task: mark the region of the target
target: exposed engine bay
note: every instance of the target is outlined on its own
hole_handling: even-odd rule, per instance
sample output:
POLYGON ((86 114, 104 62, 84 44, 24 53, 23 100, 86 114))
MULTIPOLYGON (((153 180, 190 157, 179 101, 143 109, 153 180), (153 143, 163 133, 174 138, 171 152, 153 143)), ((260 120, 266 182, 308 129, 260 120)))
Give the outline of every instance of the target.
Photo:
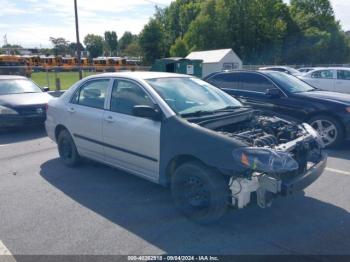
POLYGON ((253 118, 242 122, 229 125, 221 127, 217 129, 221 134, 232 137, 246 143, 247 145, 257 147, 264 147, 275 148, 279 145, 287 143, 300 137, 306 134, 305 130, 299 126, 295 124, 276 117, 262 116, 254 116, 253 118))
MULTIPOLYGON (((232 204, 240 208, 245 207, 251 200, 252 192, 256 197, 257 204, 261 207, 264 208, 270 205, 274 196, 282 194, 285 195, 291 194, 297 190, 297 181, 302 177, 310 173, 314 176, 313 168, 321 163, 325 164, 325 156, 322 152, 323 144, 317 133, 312 127, 307 124, 298 124, 287 121, 277 117, 263 115, 255 111, 248 118, 243 115, 238 115, 236 119, 220 119, 221 125, 206 120, 203 126, 208 125, 212 130, 216 131, 220 134, 231 138, 246 146, 244 146, 233 150, 232 154, 235 162, 245 168, 245 172, 241 174, 236 174, 230 178, 229 184, 232 194, 232 204)), ((303 187, 299 186, 299 190, 301 190, 310 184, 303 187)))

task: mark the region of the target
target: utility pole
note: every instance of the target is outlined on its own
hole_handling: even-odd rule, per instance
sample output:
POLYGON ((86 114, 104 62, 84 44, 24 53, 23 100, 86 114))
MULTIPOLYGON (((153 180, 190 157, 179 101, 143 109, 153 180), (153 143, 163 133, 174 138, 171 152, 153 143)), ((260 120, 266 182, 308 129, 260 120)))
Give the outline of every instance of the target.
POLYGON ((82 79, 81 60, 81 52, 79 36, 79 30, 78 15, 77 4, 77 0, 74 0, 75 16, 75 25, 76 29, 77 49, 78 69, 79 73, 79 79, 82 79))

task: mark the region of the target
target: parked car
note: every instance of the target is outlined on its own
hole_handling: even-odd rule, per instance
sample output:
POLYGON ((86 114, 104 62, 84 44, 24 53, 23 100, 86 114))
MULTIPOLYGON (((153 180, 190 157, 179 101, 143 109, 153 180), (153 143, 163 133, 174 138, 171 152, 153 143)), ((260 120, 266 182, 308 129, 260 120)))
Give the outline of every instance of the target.
POLYGON ((285 73, 296 76, 302 75, 302 73, 295 69, 291 67, 285 66, 271 66, 269 67, 263 67, 259 68, 259 70, 263 70, 276 71, 285 73))
POLYGON ((246 72, 242 71, 240 72, 222 72, 214 73, 204 79, 208 82, 220 88, 231 95, 239 99, 244 103, 258 109, 269 111, 275 115, 290 119, 308 123, 320 133, 326 146, 334 146, 339 144, 345 139, 350 138, 350 95, 324 91, 313 87, 293 76, 275 71, 268 71, 246 72))
POLYGON ((297 69, 297 70, 303 74, 304 74, 316 69, 323 69, 320 67, 305 67, 297 69))
POLYGON ((47 92, 48 88, 42 89, 29 79, 21 76, 12 76, 0 75, 0 128, 5 128, 22 126, 33 125, 43 125, 46 119, 46 106, 51 97, 47 92))
POLYGON ((327 158, 322 151, 322 141, 316 131, 307 124, 297 125, 281 119, 257 114, 251 108, 242 106, 240 102, 214 86, 192 76, 167 73, 145 72, 123 72, 102 74, 88 77, 78 82, 59 98, 54 98, 49 102, 46 125, 48 136, 58 144, 58 150, 61 160, 68 166, 76 166, 83 156, 121 169, 164 186, 170 186, 175 205, 186 215, 198 222, 210 222, 222 216, 230 203, 241 209, 250 202, 252 193, 257 194, 257 204, 262 208, 270 205, 272 197, 291 194, 306 187, 321 175, 325 167, 327 158))
POLYGON ((318 89, 333 91, 342 93, 346 93, 350 94, 350 68, 324 68, 322 69, 317 69, 309 72, 299 77, 304 81, 315 87, 320 88, 318 89))

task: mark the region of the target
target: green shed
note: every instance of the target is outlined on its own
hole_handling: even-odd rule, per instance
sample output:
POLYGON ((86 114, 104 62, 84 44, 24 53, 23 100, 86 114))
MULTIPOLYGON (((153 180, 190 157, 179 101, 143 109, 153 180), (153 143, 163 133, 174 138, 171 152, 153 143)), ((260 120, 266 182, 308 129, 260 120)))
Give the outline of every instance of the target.
POLYGON ((151 68, 151 71, 176 73, 192 75, 196 76, 200 78, 202 77, 202 64, 203 60, 194 60, 178 57, 173 57, 169 58, 157 59, 151 68))

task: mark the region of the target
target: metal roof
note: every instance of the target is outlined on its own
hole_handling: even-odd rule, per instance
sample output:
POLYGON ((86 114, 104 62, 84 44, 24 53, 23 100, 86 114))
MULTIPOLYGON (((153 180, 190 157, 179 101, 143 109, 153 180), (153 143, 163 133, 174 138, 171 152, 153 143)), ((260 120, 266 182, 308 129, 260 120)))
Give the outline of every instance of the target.
POLYGON ((215 63, 219 62, 227 55, 231 52, 234 54, 235 54, 232 49, 219 49, 219 50, 199 51, 192 52, 185 58, 194 60, 195 59, 203 60, 203 63, 215 63))

